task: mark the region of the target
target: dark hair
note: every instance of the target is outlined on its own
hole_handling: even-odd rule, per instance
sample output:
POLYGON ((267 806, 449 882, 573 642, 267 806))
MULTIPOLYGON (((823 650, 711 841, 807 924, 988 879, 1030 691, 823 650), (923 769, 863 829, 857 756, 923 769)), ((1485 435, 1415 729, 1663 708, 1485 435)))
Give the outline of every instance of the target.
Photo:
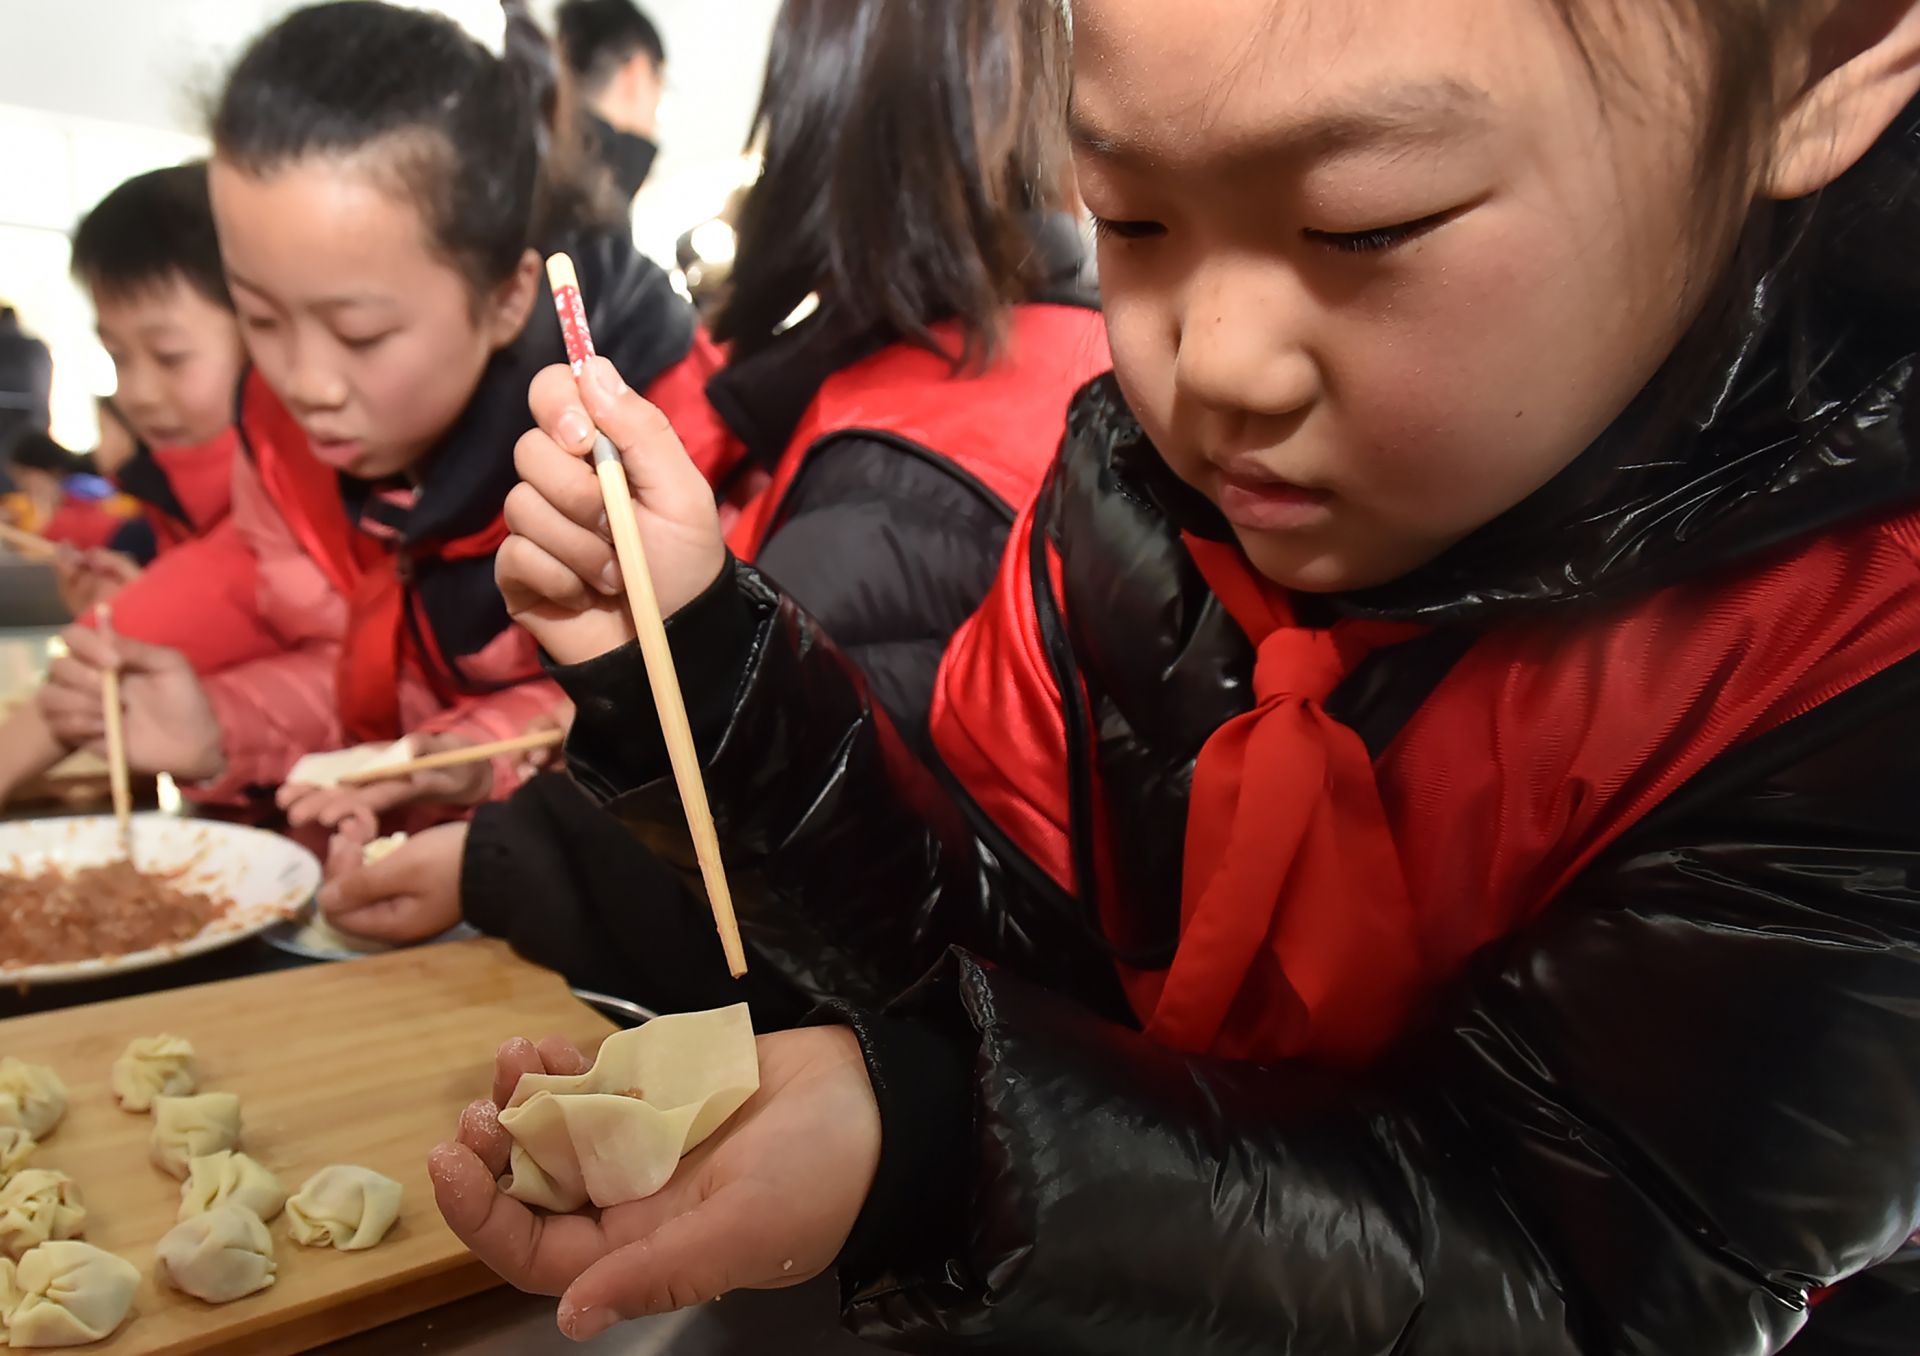
POLYGON ((929 328, 940 319, 957 318, 967 334, 959 365, 985 360, 997 350, 1008 308, 1039 281, 1033 217, 1056 203, 1065 180, 1065 23, 1055 0, 786 0, 779 15, 754 128, 764 139, 765 168, 741 208, 735 264, 714 330, 740 357, 765 346, 810 292, 819 296, 818 333, 842 338, 880 331, 940 352, 929 328))
POLYGON ((644 54, 658 70, 666 65, 665 49, 655 24, 629 0, 565 0, 556 13, 556 25, 561 52, 581 91, 590 97, 597 94, 634 56, 644 54))
POLYGON ((80 220, 73 238, 71 260, 72 274, 98 297, 121 299, 180 279, 215 305, 232 309, 208 195, 206 162, 196 161, 135 176, 112 190, 80 220))
POLYGON ((507 57, 497 59, 446 17, 369 0, 336 0, 296 11, 253 42, 231 73, 213 119, 214 154, 247 173, 264 176, 309 156, 365 157, 386 183, 418 204, 441 251, 479 294, 510 276, 528 248, 544 244, 565 227, 614 220, 603 194, 577 169, 585 160, 574 153, 560 121, 550 61, 527 36, 528 20, 510 3, 507 57))
POLYGON ((10 455, 11 464, 18 469, 35 470, 64 475, 77 474, 85 469, 85 460, 43 431, 35 430, 22 434, 13 444, 10 455))

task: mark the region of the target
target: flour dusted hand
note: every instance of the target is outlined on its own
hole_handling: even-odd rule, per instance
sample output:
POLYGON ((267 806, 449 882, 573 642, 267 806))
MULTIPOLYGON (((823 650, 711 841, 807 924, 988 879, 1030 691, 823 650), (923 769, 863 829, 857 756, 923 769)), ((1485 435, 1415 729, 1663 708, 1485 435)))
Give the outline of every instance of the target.
POLYGON ((151 1109, 155 1098, 160 1096, 177 1097, 192 1094, 197 1086, 193 1062, 193 1046, 183 1038, 164 1034, 133 1039, 112 1066, 111 1087, 123 1110, 144 1114, 151 1109))
POLYGON ((0 1255, 15 1259, 47 1241, 71 1239, 85 1231, 86 1211, 78 1185, 66 1173, 50 1169, 28 1168, 14 1174, 0 1190, 0 1255))
POLYGON ((286 1204, 290 1236, 303 1245, 355 1251, 373 1247, 382 1240, 398 1218, 403 1193, 400 1184, 368 1168, 334 1164, 313 1175, 286 1204))
POLYGON ((16 1057, 0 1057, 0 1126, 20 1129, 36 1140, 44 1140, 64 1117, 67 1107, 67 1091, 61 1079, 50 1067, 30 1064, 16 1057))
POLYGON ((289 1194, 276 1175, 246 1154, 227 1150, 189 1159, 177 1219, 184 1221, 228 1204, 241 1207, 258 1216, 264 1223, 280 1215, 289 1194))
POLYGON ((239 1097, 230 1093, 211 1093, 188 1097, 157 1097, 153 1104, 154 1127, 150 1139, 150 1157, 154 1165, 177 1179, 187 1179, 190 1159, 236 1148, 240 1140, 241 1118, 239 1097))
POLYGON ((210 1303, 227 1303, 273 1285, 277 1268, 272 1237, 263 1222, 253 1211, 228 1203, 180 1222, 161 1239, 155 1252, 161 1274, 174 1288, 210 1303))
POLYGON ((141 1276, 130 1262, 91 1245, 73 1241, 54 1241, 37 1246, 16 1264, 0 1259, 0 1328, 4 1328, 10 1348, 72 1347, 104 1340, 119 1327, 129 1313, 141 1276))
POLYGON ((682 1156, 703 1142, 752 1096, 759 1086, 758 1053, 746 1004, 711 1011, 664 1016, 606 1039, 591 1070, 576 1076, 523 1075, 498 1120, 513 1140, 509 1179, 501 1185, 509 1196, 555 1212, 574 1212, 589 1202, 603 1208, 648 1197, 666 1184, 682 1156))

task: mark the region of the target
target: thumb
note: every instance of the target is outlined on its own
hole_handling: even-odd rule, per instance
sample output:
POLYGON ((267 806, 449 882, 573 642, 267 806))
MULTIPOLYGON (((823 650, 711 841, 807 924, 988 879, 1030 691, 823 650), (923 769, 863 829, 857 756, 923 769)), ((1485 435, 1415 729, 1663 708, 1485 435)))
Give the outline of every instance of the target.
POLYGON ((168 647, 130 639, 116 632, 110 644, 118 657, 119 666, 123 671, 156 674, 189 668, 185 659, 179 651, 168 647))
POLYGON ((779 1272, 780 1262, 767 1257, 781 1245, 769 1242, 766 1201, 754 1206, 750 1192, 736 1186, 724 1186, 710 1196, 664 1222, 643 1239, 614 1250, 585 1269, 564 1292, 556 1316, 562 1332, 575 1341, 586 1341, 622 1321, 703 1304, 738 1287, 760 1284, 779 1272))
POLYGON ((601 355, 590 359, 577 383, 579 394, 594 424, 619 450, 631 486, 639 498, 673 517, 691 494, 711 503, 711 492, 664 413, 627 386, 612 363, 601 355))

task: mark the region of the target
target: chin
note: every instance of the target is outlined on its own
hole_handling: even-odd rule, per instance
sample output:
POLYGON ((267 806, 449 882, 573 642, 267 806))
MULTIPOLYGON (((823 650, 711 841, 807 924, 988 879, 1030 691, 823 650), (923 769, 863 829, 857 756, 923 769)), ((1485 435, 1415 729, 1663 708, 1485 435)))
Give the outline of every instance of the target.
POLYGON ((1235 535, 1252 565, 1264 578, 1287 590, 1309 594, 1334 594, 1375 587, 1407 574, 1414 566, 1397 561, 1369 560, 1335 548, 1310 545, 1295 538, 1278 540, 1266 534, 1238 531, 1235 535))

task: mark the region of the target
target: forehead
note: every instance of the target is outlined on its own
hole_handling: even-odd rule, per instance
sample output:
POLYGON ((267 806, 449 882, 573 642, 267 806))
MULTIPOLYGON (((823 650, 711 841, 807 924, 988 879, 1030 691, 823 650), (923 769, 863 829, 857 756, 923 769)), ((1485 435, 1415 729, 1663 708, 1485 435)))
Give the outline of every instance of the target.
POLYGON ((128 337, 159 332, 189 330, 212 324, 232 323, 229 313, 201 294, 181 273, 171 273, 133 288, 93 294, 98 328, 128 337))
POLYGON ((1103 149, 1088 133, 1118 132, 1170 158, 1185 158, 1220 142, 1292 129, 1352 140, 1371 129, 1436 130, 1524 108, 1544 91, 1586 75, 1577 50, 1545 0, 1098 0, 1074 0, 1074 116, 1084 149, 1103 149))
POLYGON ((252 175, 216 158, 210 170, 209 184, 225 262, 234 281, 287 302, 327 300, 344 294, 403 289, 417 282, 423 270, 445 270, 429 249, 424 220, 415 205, 381 185, 373 174, 349 160, 316 156, 297 160, 267 175, 252 175))

